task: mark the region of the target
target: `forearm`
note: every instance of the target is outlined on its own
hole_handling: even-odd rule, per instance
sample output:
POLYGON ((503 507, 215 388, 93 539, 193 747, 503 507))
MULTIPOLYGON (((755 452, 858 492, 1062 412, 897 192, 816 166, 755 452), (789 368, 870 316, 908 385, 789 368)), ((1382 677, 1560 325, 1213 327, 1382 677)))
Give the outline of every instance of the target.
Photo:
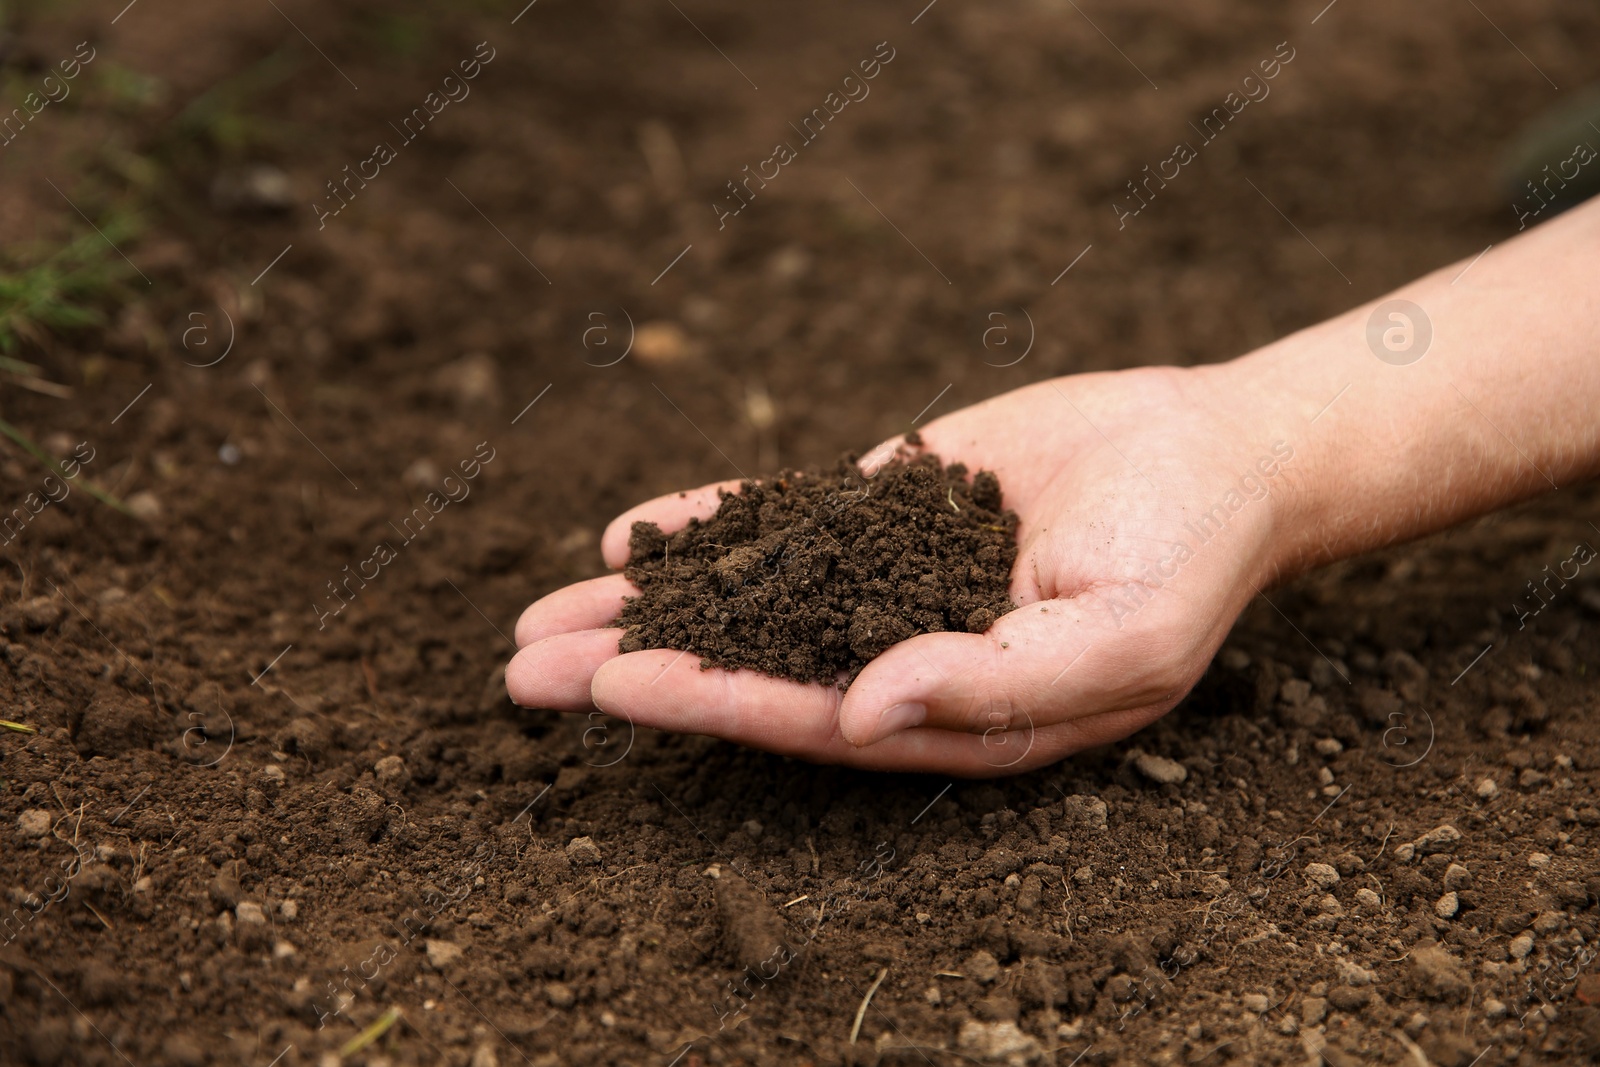
POLYGON ((1290 488, 1279 505, 1280 546, 1269 566, 1281 575, 1432 532, 1522 499, 1600 475, 1600 206, 1600 199, 1495 247, 1475 263, 1466 259, 1384 297, 1213 370, 1223 387, 1235 391, 1255 432, 1294 444, 1290 488), (1369 322, 1378 308, 1397 298, 1421 308, 1433 336, 1419 359, 1424 321, 1414 314, 1394 320, 1382 315, 1369 344, 1369 322))

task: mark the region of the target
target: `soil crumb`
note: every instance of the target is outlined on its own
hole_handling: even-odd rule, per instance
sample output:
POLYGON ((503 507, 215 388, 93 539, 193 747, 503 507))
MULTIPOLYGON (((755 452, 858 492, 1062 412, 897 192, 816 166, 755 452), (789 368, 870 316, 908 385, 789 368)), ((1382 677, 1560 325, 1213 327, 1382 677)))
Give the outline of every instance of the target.
POLYGON ((665 647, 698 653, 703 668, 753 669, 776 677, 848 686, 867 662, 894 644, 926 631, 983 632, 1013 606, 1007 596, 1016 551, 1016 515, 1004 509, 998 477, 982 470, 968 482, 963 464, 942 465, 937 456, 900 456, 867 479, 849 456, 830 469, 784 472, 775 478, 745 481, 738 494, 724 493, 718 510, 707 522, 695 521, 669 538, 653 523, 634 524, 625 574, 642 592, 627 602, 616 624, 628 630, 619 644, 623 653, 665 647))

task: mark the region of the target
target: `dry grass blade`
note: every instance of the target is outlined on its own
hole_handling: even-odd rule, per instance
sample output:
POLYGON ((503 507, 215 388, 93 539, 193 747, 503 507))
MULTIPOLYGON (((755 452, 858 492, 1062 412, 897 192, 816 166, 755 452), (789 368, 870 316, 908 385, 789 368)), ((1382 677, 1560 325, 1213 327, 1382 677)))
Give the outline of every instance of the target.
POLYGON ((401 1010, 397 1007, 391 1007, 382 1015, 341 1047, 338 1054, 342 1058, 349 1057, 371 1045, 385 1034, 401 1017, 401 1010))

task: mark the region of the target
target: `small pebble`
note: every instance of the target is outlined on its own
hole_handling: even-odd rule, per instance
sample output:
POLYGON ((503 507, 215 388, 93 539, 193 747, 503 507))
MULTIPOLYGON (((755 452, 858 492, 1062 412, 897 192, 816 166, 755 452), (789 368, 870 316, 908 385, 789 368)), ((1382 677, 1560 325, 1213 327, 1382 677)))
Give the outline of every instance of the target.
POLYGON ((1265 1013, 1270 1005, 1270 1000, 1266 995, 1258 993, 1246 993, 1241 998, 1241 1003, 1247 1010, 1259 1015, 1265 1013))
POLYGON ((1189 771, 1182 764, 1162 756, 1138 752, 1134 758, 1134 763, 1138 770, 1149 779, 1162 784, 1177 784, 1186 780, 1189 771))
POLYGON ((545 990, 546 998, 552 1006, 559 1008, 569 1008, 575 1003, 576 997, 571 987, 564 983, 552 981, 546 984, 545 990))
POLYGON ((1362 887, 1355 892, 1355 900, 1363 908, 1374 911, 1382 909, 1382 900, 1378 893, 1368 887, 1362 887))
POLYGON ((18 829, 22 836, 29 838, 39 838, 45 836, 50 830, 52 823, 52 817, 48 810, 35 808, 25 810, 18 815, 17 823, 18 829))
POLYGON ((268 920, 263 908, 257 903, 245 901, 238 904, 235 909, 235 916, 238 922, 248 924, 265 924, 268 920))
POLYGON ((1532 952, 1534 945, 1534 938, 1525 932, 1511 939, 1506 949, 1513 959, 1524 959, 1532 952))
POLYGON ((1488 998, 1483 1005, 1486 1018, 1491 1021, 1496 1021, 1506 1016, 1508 1009, 1504 1002, 1495 998, 1488 998))
POLYGON ((1329 864, 1321 863, 1308 863, 1305 868, 1304 874, 1308 883, 1320 889, 1327 889, 1340 882, 1340 876, 1337 870, 1329 864))
POLYGON ((430 939, 425 941, 425 949, 428 962, 437 970, 442 970, 460 958, 464 952, 460 946, 448 941, 430 939))
POLYGON ((1458 829, 1448 824, 1441 825, 1423 834, 1413 842, 1416 852, 1424 855, 1451 850, 1462 836, 1458 829))
POLYGON ((1325 757, 1336 756, 1344 750, 1344 746, 1338 739, 1329 737, 1317 740, 1313 747, 1321 755, 1325 757))
POLYGON ((1459 912, 1459 898, 1457 892, 1451 891, 1442 895, 1435 904, 1434 911, 1441 919, 1451 919, 1459 912))
POLYGON ((1535 852, 1528 855, 1527 862, 1529 866, 1538 869, 1542 869, 1548 867, 1551 861, 1550 855, 1542 852, 1535 852))
POLYGON ((600 865, 602 861, 601 851, 590 836, 577 837, 569 842, 566 850, 569 858, 572 862, 582 865, 595 866, 600 865))
POLYGON ((1451 863, 1443 875, 1443 885, 1446 890, 1458 891, 1470 888, 1473 880, 1470 871, 1464 866, 1458 863, 1451 863))
POLYGON ((1476 793, 1479 798, 1486 800, 1492 799, 1499 791, 1497 784, 1492 778, 1485 777, 1479 780, 1476 786, 1476 793))

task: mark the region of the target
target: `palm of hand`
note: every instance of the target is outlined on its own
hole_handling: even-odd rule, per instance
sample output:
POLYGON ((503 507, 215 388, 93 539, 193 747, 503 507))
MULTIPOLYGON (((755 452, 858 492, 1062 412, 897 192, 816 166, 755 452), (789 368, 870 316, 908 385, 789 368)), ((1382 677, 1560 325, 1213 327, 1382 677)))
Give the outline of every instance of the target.
MULTIPOLYGON (((1017 773, 1127 735, 1168 711, 1197 680, 1236 617, 1262 580, 1274 501, 1235 494, 1238 511, 1214 509, 1258 458, 1239 445, 1224 402, 1197 372, 1154 369, 1058 380, 1027 387, 932 422, 921 433, 924 449, 999 474, 1007 505, 1020 516, 1018 558, 1010 590, 1017 608, 983 634, 937 633, 914 636, 871 661, 846 693, 741 671, 701 670, 698 658, 665 649, 618 655, 619 630, 605 627, 634 588, 618 574, 561 589, 528 608, 517 628, 518 653, 507 671, 508 689, 519 704, 582 712, 596 708, 646 727, 703 733, 806 759, 879 769, 937 771, 973 777, 1017 773)), ((608 565, 621 566, 631 522, 647 518, 670 531, 715 509, 717 485, 644 503, 611 523, 602 544, 608 565)), ((892 453, 886 446, 868 455, 863 468, 892 453)))

